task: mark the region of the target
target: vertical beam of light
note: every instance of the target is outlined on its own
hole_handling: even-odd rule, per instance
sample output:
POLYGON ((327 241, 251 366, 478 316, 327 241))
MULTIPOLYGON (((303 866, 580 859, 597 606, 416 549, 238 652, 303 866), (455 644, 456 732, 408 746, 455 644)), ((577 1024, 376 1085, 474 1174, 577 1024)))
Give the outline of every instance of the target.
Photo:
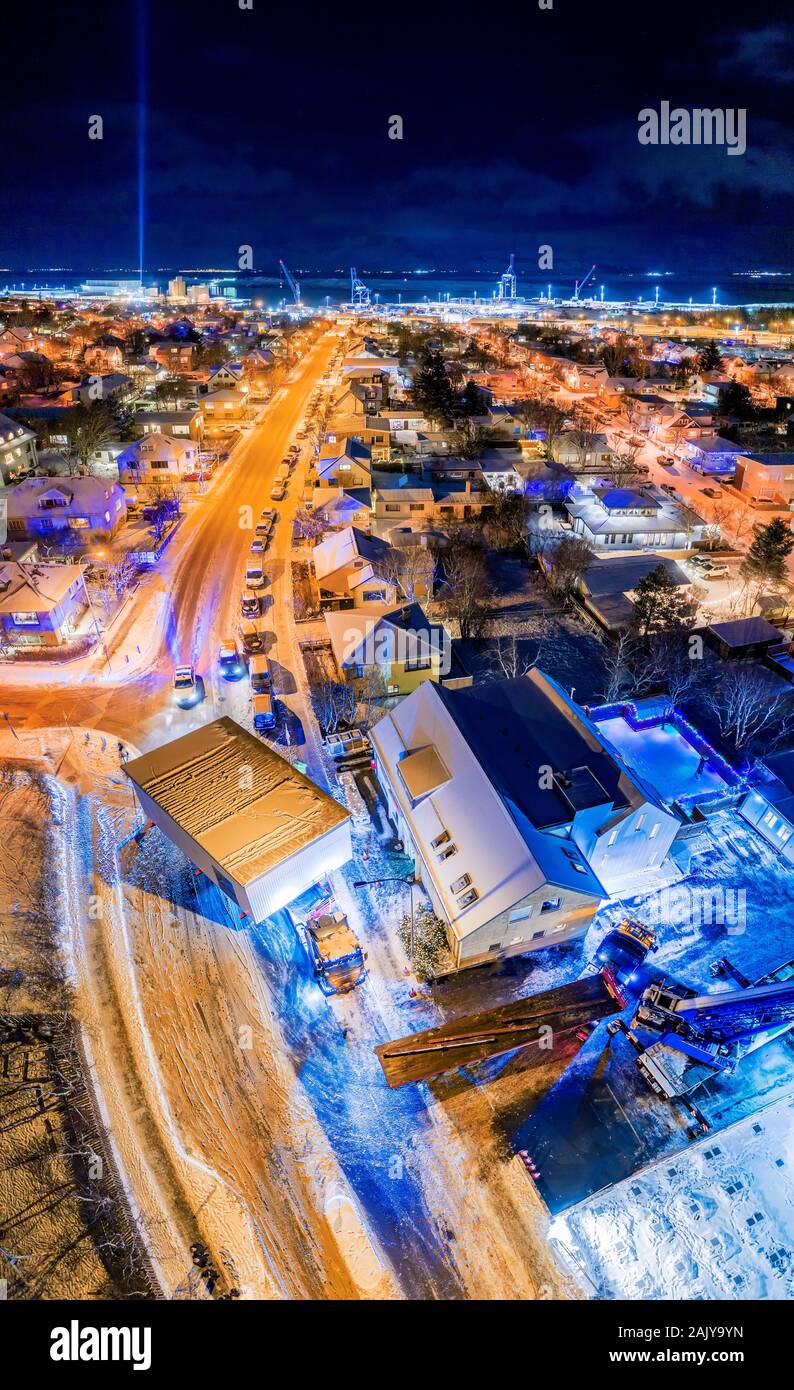
POLYGON ((145 166, 146 144, 146 49, 147 28, 146 0, 138 0, 137 52, 138 68, 138 238, 139 245, 138 254, 140 275, 142 280, 144 272, 145 238, 145 166))

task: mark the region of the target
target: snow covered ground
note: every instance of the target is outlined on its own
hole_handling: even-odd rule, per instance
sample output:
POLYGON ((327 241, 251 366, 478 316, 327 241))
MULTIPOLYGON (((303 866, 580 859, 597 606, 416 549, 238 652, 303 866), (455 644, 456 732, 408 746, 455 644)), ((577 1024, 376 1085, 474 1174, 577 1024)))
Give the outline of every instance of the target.
POLYGON ((586 1276, 587 1286, 604 1299, 791 1299, 794 1295, 794 1098, 779 1101, 715 1136, 709 1136, 683 1154, 658 1161, 555 1218, 551 1236, 586 1276))

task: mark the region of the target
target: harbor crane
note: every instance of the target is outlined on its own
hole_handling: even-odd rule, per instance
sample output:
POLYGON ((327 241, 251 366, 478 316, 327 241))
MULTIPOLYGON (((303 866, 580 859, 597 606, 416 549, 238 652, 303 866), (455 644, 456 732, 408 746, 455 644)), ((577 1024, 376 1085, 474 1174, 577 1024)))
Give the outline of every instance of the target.
POLYGON ((279 264, 282 276, 286 281, 292 293, 296 307, 301 304, 300 284, 294 279, 284 261, 280 259, 279 264))
POLYGON ((513 300, 517 297, 517 278, 514 266, 515 257, 511 253, 508 269, 501 275, 498 286, 497 297, 500 301, 508 299, 513 300))
POLYGON ((582 291, 588 283, 595 272, 597 267, 593 264, 590 270, 584 278, 580 281, 576 281, 573 299, 577 301, 580 297, 582 291))
POLYGON ((354 307, 370 307, 371 303, 371 293, 369 288, 358 278, 356 268, 351 266, 351 302, 354 307))

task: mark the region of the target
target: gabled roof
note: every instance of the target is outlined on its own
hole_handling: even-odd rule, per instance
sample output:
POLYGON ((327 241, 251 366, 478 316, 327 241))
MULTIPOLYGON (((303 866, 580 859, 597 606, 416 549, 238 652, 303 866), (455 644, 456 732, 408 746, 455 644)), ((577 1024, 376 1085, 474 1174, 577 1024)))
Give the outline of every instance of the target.
POLYGON ((76 581, 82 585, 82 572, 77 565, 47 565, 35 563, 27 564, 2 561, 0 565, 0 613, 23 612, 47 613, 56 607, 76 581))
POLYGON ((498 793, 539 830, 571 821, 575 802, 602 793, 605 807, 626 807, 630 802, 621 785, 622 768, 602 745, 594 725, 552 679, 536 668, 515 680, 484 682, 462 690, 441 689, 440 696, 498 793), (539 770, 548 767, 558 776, 544 778, 539 770), (583 768, 589 777, 574 777, 583 768))
POLYGON ((394 555, 393 547, 385 541, 373 537, 353 526, 349 526, 329 536, 316 546, 313 553, 313 563, 318 581, 339 570, 353 564, 359 559, 368 561, 375 568, 387 562, 394 555))

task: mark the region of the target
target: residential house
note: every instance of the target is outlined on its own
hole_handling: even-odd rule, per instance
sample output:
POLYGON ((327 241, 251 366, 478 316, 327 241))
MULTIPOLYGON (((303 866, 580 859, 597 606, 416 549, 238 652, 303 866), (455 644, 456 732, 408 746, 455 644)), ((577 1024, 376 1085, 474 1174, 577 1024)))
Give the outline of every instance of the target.
POLYGON ((395 606, 389 603, 374 603, 368 607, 324 612, 324 618, 340 680, 362 680, 373 666, 381 672, 384 692, 391 696, 407 696, 423 682, 441 680, 451 670, 450 641, 443 625, 430 622, 419 604, 414 602, 395 606))
POLYGON ((192 369, 195 344, 182 338, 166 339, 152 344, 149 349, 149 356, 170 373, 175 374, 189 373, 192 369))
MULTIPOLYGON (((678 589, 684 592, 692 587, 692 581, 676 561, 669 557, 652 554, 618 554, 604 556, 593 560, 584 571, 577 586, 582 603, 607 633, 619 633, 630 625, 634 616, 634 600, 638 584, 654 569, 661 565, 678 589)), ((548 569, 548 557, 541 556, 541 563, 548 569)))
POLYGON ((30 328, 22 327, 6 327, 0 334, 0 359, 11 355, 36 351, 38 343, 37 336, 30 328))
POLYGON ((663 861, 680 825, 600 736, 597 726, 552 679, 536 668, 515 680, 482 683, 454 691, 427 680, 370 731, 378 777, 392 819, 439 917, 446 925, 450 949, 458 969, 581 939, 602 901, 663 861))
POLYGON ((59 646, 73 639, 88 608, 88 601, 82 569, 76 565, 0 562, 0 628, 3 645, 12 647, 35 646, 59 646))
POLYGON ((583 473, 604 471, 613 462, 614 456, 605 434, 585 431, 563 431, 554 440, 551 450, 553 460, 559 464, 574 471, 583 473))
POLYGON ((740 446, 719 436, 713 435, 702 435, 696 438, 685 438, 683 442, 683 452, 685 457, 696 471, 713 476, 732 476, 735 471, 737 458, 741 452, 740 446))
POLYGON ((756 829, 766 842, 779 852, 789 864, 794 864, 794 751, 787 750, 778 753, 766 755, 754 775, 754 786, 744 794, 738 808, 739 814, 756 829))
POLYGON ((353 526, 347 526, 331 534, 313 549, 312 561, 323 607, 348 608, 367 608, 374 604, 394 606, 399 599, 399 588, 393 569, 395 554, 392 546, 353 526))
POLYGON ((245 373, 245 368, 243 362, 225 362, 211 368, 207 384, 207 392, 211 394, 221 390, 238 390, 247 395, 250 389, 245 373))
POLYGON ((37 462, 36 437, 33 431, 24 424, 0 413, 0 482, 5 485, 13 482, 21 476, 35 469, 37 462))
POLYGON ((326 442, 321 447, 320 454, 314 466, 318 486, 370 487, 372 478, 372 458, 370 449, 356 438, 350 437, 335 443, 326 442))
POLYGON ((68 541, 82 545, 98 540, 107 540, 117 532, 126 519, 126 503, 122 487, 117 482, 95 477, 74 477, 65 479, 29 478, 19 483, 10 490, 6 499, 8 535, 11 540, 36 539, 41 542, 68 541))
POLYGON ((155 433, 163 433, 178 438, 188 438, 199 442, 203 433, 203 414, 200 404, 182 409, 155 409, 135 412, 135 427, 144 434, 155 433))
POLYGON ((306 496, 305 505, 322 523, 326 529, 338 529, 353 526, 360 530, 367 530, 371 527, 372 509, 371 493, 369 488, 353 489, 348 490, 341 488, 316 487, 306 496))
POLYGON ((216 434, 231 426, 237 427, 247 416, 247 389, 227 388, 219 388, 201 398, 205 419, 205 427, 208 433, 216 434))
POLYGON ((474 490, 469 479, 463 483, 453 482, 424 487, 419 481, 408 480, 403 484, 396 487, 377 482, 376 486, 373 528, 376 534, 387 539, 393 529, 407 526, 414 530, 426 530, 469 520, 476 521, 489 500, 487 492, 474 490))
POLYGON ((137 391, 131 376, 115 372, 110 374, 97 377, 88 377, 71 390, 71 398, 74 403, 89 406, 98 401, 112 405, 123 404, 131 400, 137 391))
POLYGON ((692 512, 670 501, 666 495, 650 487, 637 489, 595 487, 584 495, 580 493, 564 503, 576 534, 582 536, 593 548, 668 550, 688 549, 702 535, 704 522, 692 512))
POLYGON ((746 454, 738 453, 736 457, 735 483, 741 492, 752 500, 772 501, 784 506, 789 506, 794 498, 794 451, 746 454))
POLYGON ((85 366, 90 372, 107 374, 119 372, 123 364, 124 356, 123 343, 112 338, 107 338, 87 347, 84 356, 85 366))
POLYGON ((524 492, 524 478, 521 470, 523 463, 521 450, 516 448, 501 448, 497 447, 484 448, 479 458, 483 481, 493 491, 524 492))
POLYGON ((167 482, 189 482, 198 481, 208 473, 201 463, 199 445, 191 439, 178 438, 158 432, 152 432, 124 450, 117 460, 119 481, 124 484, 149 485, 167 482))

